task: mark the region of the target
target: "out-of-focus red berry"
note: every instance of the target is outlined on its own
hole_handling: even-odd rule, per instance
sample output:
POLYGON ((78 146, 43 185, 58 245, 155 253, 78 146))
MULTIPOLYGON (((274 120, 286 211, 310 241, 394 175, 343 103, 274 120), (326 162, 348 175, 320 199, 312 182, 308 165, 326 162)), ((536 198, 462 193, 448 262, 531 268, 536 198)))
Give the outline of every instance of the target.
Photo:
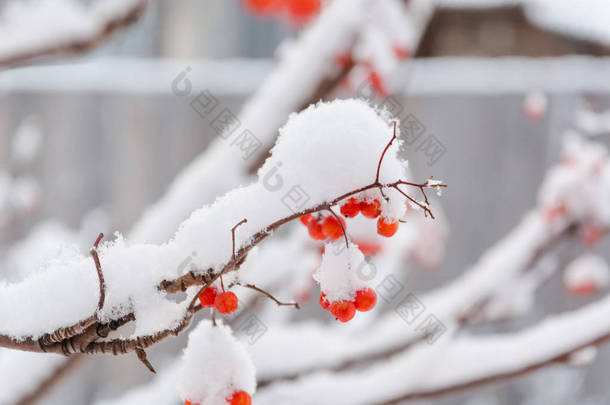
POLYGON ((391 221, 384 217, 380 217, 377 222, 377 230, 378 234, 382 236, 389 237, 393 236, 397 231, 399 227, 399 222, 395 220, 391 221))

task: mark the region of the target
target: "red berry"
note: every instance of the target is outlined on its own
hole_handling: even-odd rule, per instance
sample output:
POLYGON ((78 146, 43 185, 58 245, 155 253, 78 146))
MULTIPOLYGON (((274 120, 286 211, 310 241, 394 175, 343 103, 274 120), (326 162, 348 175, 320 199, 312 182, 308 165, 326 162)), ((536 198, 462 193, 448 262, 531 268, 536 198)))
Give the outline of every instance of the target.
POLYGON ((399 226, 399 221, 391 221, 384 217, 378 218, 377 226, 377 230, 378 234, 386 237, 390 237, 394 235, 397 231, 399 226))
POLYGON ((243 0, 244 6, 254 14, 262 15, 275 13, 280 9, 282 1, 278 0, 243 0))
POLYGON ((316 13, 320 10, 320 0, 286 0, 287 4, 289 13, 293 20, 298 23, 304 23, 316 13))
POLYGON ((251 405, 252 401, 250 395, 244 391, 239 391, 235 393, 229 398, 227 400, 230 404, 231 405, 251 405))
MULTIPOLYGON (((333 216, 329 216, 324 219, 322 226, 323 233, 326 238, 335 240, 341 238, 343 235, 343 230, 338 220, 333 216)), ((343 219, 340 219, 344 227, 345 227, 345 223, 343 219)))
POLYGON ((395 45, 393 50, 396 57, 400 59, 405 59, 409 57, 410 55, 410 53, 408 49, 399 45, 395 45))
POLYGON ((351 66, 354 62, 350 53, 339 53, 335 58, 336 63, 340 66, 344 68, 347 68, 351 66))
POLYGON ((312 218, 312 216, 311 214, 307 214, 305 215, 304 215, 299 218, 302 224, 304 225, 308 225, 312 218))
POLYGON ((368 218, 375 218, 379 216, 381 212, 381 204, 379 200, 374 200, 370 202, 362 201, 359 206, 362 215, 368 218))
POLYGON ((323 291, 320 295, 319 302, 320 305, 323 309, 328 311, 330 309, 330 305, 331 305, 327 299, 326 295, 323 291))
POLYGON ((350 198, 345 204, 341 206, 340 210, 341 214, 345 216, 345 217, 352 218, 356 216, 357 216, 360 211, 360 203, 354 198, 350 198))
POLYGON ((593 225, 589 225, 584 228, 581 234, 581 239, 585 245, 592 248, 598 245, 601 239, 602 235, 602 230, 600 227, 593 225))
POLYGON ((573 294, 574 295, 587 295, 591 294, 596 293, 598 289, 596 283, 592 281, 584 281, 586 282, 581 282, 580 284, 572 286, 569 287, 569 292, 573 294))
POLYGON ((330 307, 330 312, 340 321, 344 323, 349 321, 355 316, 356 308, 353 302, 344 300, 342 301, 337 301, 332 303, 330 307))
POLYGON ((185 405, 200 405, 195 403, 190 402, 192 401, 186 400, 184 402, 185 405))
POLYGON ((376 305, 377 296, 374 290, 370 288, 364 288, 356 292, 356 297, 354 302, 355 304, 355 308, 359 311, 365 312, 370 310, 376 305))
POLYGON ((563 202, 549 208, 544 212, 545 218, 547 222, 552 224, 553 223, 560 218, 565 216, 567 214, 568 210, 567 211, 567 207, 563 202))
POLYGON ((213 306, 218 292, 217 288, 213 286, 209 286, 200 294, 199 299, 200 302, 202 307, 205 308, 213 306))
POLYGON ((372 86, 379 96, 384 97, 388 96, 387 95, 386 87, 384 82, 380 75, 374 72, 369 73, 369 78, 372 86))
POLYGON ((363 254, 363 255, 368 257, 369 256, 379 253, 381 250, 381 245, 377 243, 370 243, 361 241, 357 241, 356 244, 357 244, 359 249, 363 254))
POLYGON ((214 302, 214 306, 220 313, 224 314, 228 314, 234 312, 238 307, 238 298, 234 293, 229 291, 230 292, 223 292, 217 295, 214 302))
POLYGON ((310 236, 315 240, 323 240, 326 238, 323 232, 322 225, 321 225, 316 221, 312 219, 309 223, 308 226, 308 231, 310 236))

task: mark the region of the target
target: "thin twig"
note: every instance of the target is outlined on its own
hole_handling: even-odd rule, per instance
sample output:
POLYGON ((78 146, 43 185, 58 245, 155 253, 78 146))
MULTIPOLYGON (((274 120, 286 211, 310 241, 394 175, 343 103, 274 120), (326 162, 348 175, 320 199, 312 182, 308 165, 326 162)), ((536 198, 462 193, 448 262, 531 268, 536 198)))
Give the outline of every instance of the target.
POLYGON ((144 349, 138 348, 136 348, 135 351, 138 358, 152 373, 156 374, 156 372, 154 368, 147 358, 147 355, 144 349))
POLYGON ((232 253, 233 263, 236 263, 235 243, 235 232, 236 228, 243 224, 247 222, 247 219, 243 218, 241 221, 234 225, 232 229, 231 228, 232 238, 232 253))
POLYGON ((271 294, 268 292, 260 288, 255 286, 256 285, 248 284, 243 285, 241 284, 236 284, 253 290, 254 290, 266 296, 270 299, 274 301, 278 306, 293 306, 297 309, 300 309, 300 305, 296 302, 287 303, 283 302, 280 301, 271 294))
POLYGON ((97 308, 100 312, 104 306, 105 296, 105 283, 100 261, 97 251, 100 242, 104 235, 100 233, 95 241, 94 246, 90 251, 90 253, 94 261, 99 281, 99 299, 97 308))
POLYGON ((329 207, 328 210, 335 218, 338 222, 341 227, 346 246, 349 250, 349 243, 345 227, 344 226, 340 217, 334 212, 332 208, 329 207))
POLYGON ((393 142, 396 138, 396 133, 397 123, 395 120, 393 123, 394 126, 393 135, 392 137, 384 149, 381 155, 378 163, 375 181, 375 183, 379 183, 380 169, 382 162, 387 151, 393 142))
POLYGON ((224 284, 222 279, 222 275, 230 269, 235 269, 237 262, 237 258, 235 250, 235 231, 237 227, 247 222, 245 218, 233 226, 231 230, 232 236, 232 260, 219 273, 214 276, 203 285, 196 294, 191 301, 189 305, 188 310, 192 312, 193 309, 196 304, 198 298, 204 290, 214 282, 218 278, 220 278, 221 286, 224 292, 224 284))

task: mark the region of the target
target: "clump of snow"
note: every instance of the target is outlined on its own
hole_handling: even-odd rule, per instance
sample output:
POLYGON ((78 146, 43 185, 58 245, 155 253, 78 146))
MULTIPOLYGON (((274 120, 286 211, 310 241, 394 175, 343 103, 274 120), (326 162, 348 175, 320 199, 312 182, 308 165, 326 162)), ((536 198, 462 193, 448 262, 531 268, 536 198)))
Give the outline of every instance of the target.
POLYGON ((598 291, 608 285, 610 278, 608 265, 604 258, 596 254, 588 253, 578 257, 567 266, 564 275, 564 283, 569 291, 578 291, 584 286, 590 286, 598 291))
POLYGON ((230 328, 219 323, 215 328, 210 321, 202 321, 189 335, 188 344, 184 351, 178 379, 178 390, 183 399, 196 403, 208 405, 226 405, 226 399, 238 391, 245 391, 252 395, 256 388, 255 369, 245 349, 232 335, 230 328))
MULTIPOLYGON (((299 185, 314 202, 325 202, 336 196, 359 188, 374 182, 379 158, 393 134, 393 125, 391 117, 386 113, 374 110, 364 101, 351 99, 313 105, 298 114, 292 114, 285 126, 281 128, 277 144, 272 150, 272 155, 259 171, 259 179, 265 180, 266 176, 276 167, 285 185, 299 185)), ((400 140, 395 140, 388 150, 381 166, 380 179, 381 183, 388 183, 404 178, 405 170, 397 156, 400 140)), ((387 190, 388 201, 382 207, 383 213, 388 216, 400 218, 404 212, 404 197, 395 190, 387 190)), ((374 190, 366 192, 366 198, 377 198, 382 197, 374 190)))
POLYGON ((355 297, 356 291, 366 287, 366 283, 360 274, 369 274, 369 271, 363 267, 368 266, 362 253, 353 243, 347 248, 343 239, 326 245, 321 264, 314 275, 314 279, 319 282, 321 290, 326 294, 328 301, 333 302, 343 300, 352 301, 355 297))

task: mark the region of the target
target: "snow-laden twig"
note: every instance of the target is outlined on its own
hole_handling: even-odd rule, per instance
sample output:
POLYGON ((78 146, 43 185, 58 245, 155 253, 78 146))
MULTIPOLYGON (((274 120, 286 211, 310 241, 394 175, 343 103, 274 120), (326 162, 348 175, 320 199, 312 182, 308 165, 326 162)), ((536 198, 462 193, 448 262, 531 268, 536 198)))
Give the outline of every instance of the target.
POLYGON ((98 46, 119 30, 129 26, 139 19, 146 6, 146 0, 99 0, 87 7, 74 0, 44 0, 34 3, 13 0, 4 5, 0 19, 0 68, 35 62, 43 58, 81 53, 98 46))

